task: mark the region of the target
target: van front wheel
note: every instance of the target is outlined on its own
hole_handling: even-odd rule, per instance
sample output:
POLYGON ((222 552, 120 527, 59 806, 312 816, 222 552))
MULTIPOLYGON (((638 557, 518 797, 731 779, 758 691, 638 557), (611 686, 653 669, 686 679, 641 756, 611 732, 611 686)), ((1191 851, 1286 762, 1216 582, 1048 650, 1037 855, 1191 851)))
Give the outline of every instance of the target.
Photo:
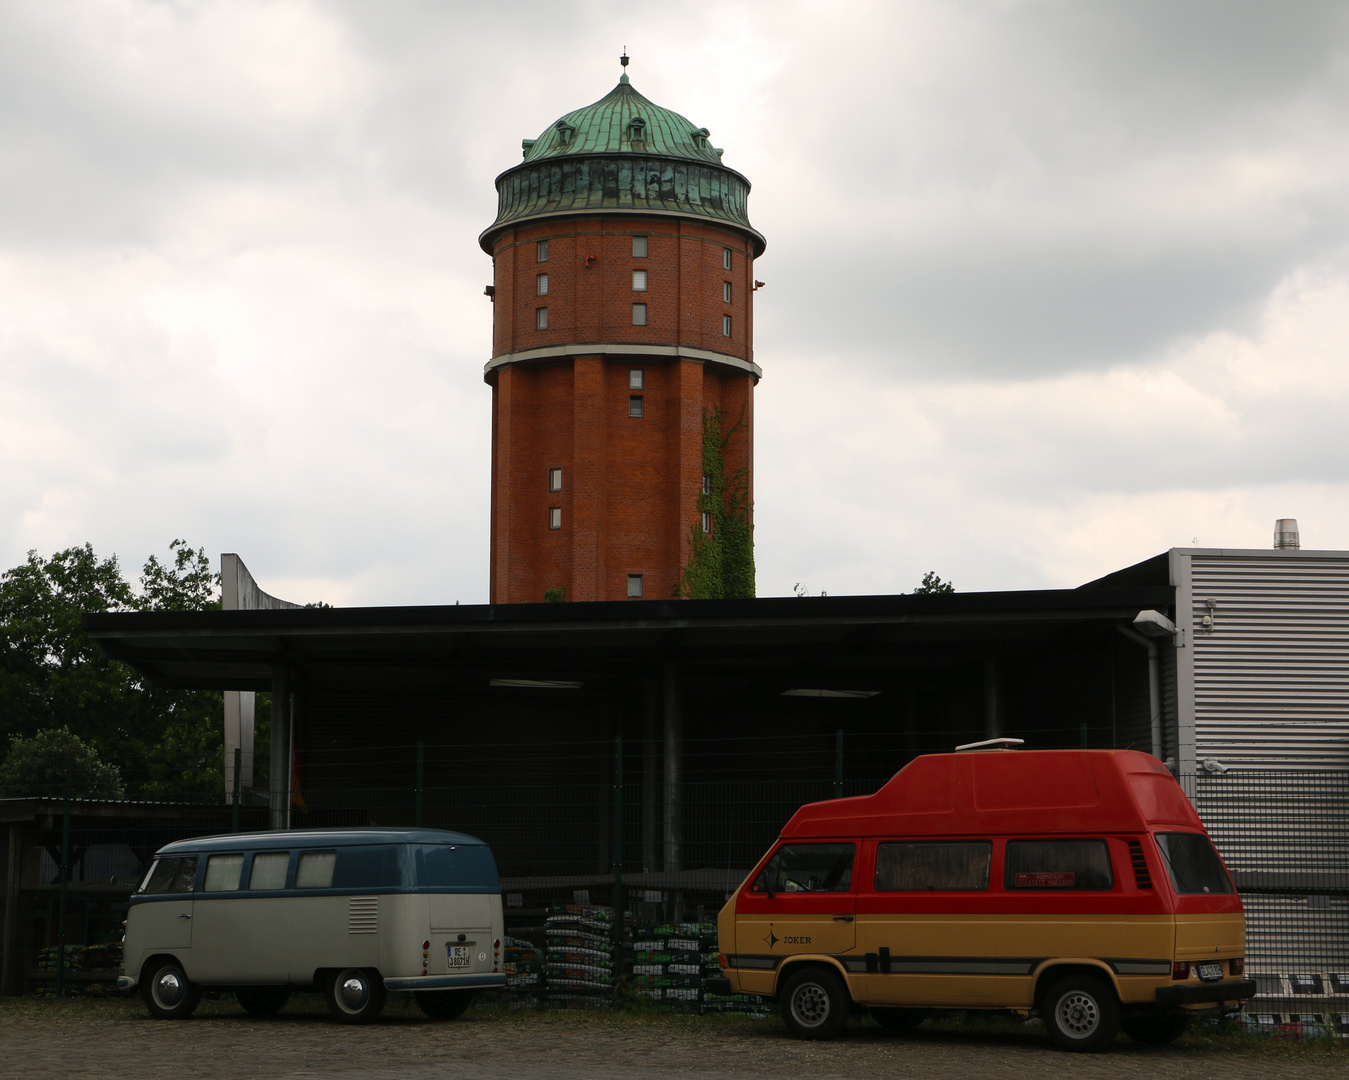
POLYGON ((366 969, 348 968, 333 972, 326 983, 325 994, 330 1013, 337 1022, 352 1024, 363 1024, 373 1022, 382 1012, 386 999, 386 991, 382 980, 376 971, 366 969))
POLYGON ((1050 987, 1045 1003, 1044 1020, 1051 1038, 1063 1049, 1079 1052, 1098 1052, 1105 1049, 1113 1040, 1119 1028, 1120 1010, 1112 988, 1100 978, 1084 974, 1065 976, 1050 987))
POLYGON ((446 991, 416 991, 415 996, 416 1003, 425 1016, 433 1020, 449 1020, 457 1018, 467 1010, 473 1001, 474 994, 472 990, 450 990, 446 991))
POLYGON ((168 959, 154 962, 147 967, 141 980, 140 987, 143 1000, 148 1010, 155 1018, 167 1020, 186 1019, 194 1012, 200 1000, 200 989, 188 980, 182 967, 176 960, 168 959))
POLYGON ((828 1039, 834 1037, 845 1025, 849 1015, 850 1000, 841 980, 831 971, 821 968, 805 968, 788 976, 780 993, 780 1009, 784 1022, 791 1033, 799 1037, 809 1039, 828 1039))

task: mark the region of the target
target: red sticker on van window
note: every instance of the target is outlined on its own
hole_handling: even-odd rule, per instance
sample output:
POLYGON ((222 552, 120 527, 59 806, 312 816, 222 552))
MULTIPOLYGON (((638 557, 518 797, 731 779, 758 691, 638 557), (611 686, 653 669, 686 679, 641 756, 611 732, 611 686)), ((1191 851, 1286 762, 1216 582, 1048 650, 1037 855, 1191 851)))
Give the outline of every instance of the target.
POLYGON ((1072 888, 1075 883, 1075 872, 1020 872, 1015 875, 1015 888, 1072 888))

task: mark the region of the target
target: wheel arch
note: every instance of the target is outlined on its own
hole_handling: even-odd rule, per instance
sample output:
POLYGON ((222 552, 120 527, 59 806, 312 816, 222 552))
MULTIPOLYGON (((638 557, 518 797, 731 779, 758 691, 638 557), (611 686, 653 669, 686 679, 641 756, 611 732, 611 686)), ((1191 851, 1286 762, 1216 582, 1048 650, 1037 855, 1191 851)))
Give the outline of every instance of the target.
POLYGON ((1033 1008, 1037 1010, 1043 1009, 1048 990, 1056 981, 1070 974, 1084 974, 1101 978, 1115 995, 1116 1003, 1120 1002, 1120 989, 1114 973, 1108 965, 1101 961, 1093 958, 1065 958, 1046 961, 1035 972, 1033 1008))
POLYGON ((840 961, 830 956, 809 954, 798 957, 794 956, 784 960, 775 973, 773 996, 777 996, 784 981, 796 972, 809 968, 818 968, 830 971, 838 976, 850 1001, 853 1000, 847 977, 848 973, 840 961))
POLYGON ((183 960, 176 953, 164 952, 155 952, 146 957, 141 964, 138 976, 138 985, 143 984, 153 966, 167 962, 174 963, 180 967, 190 981, 192 976, 183 960))

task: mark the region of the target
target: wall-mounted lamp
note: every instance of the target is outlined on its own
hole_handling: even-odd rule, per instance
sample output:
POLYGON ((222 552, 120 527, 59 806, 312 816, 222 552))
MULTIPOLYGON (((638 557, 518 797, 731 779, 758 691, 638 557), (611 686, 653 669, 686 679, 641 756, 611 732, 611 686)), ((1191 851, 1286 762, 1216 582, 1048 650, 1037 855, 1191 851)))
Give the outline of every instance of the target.
POLYGON ((1178 636, 1180 631, 1174 622, 1157 611, 1149 609, 1140 612, 1133 621, 1133 628, 1148 637, 1155 637, 1178 636))

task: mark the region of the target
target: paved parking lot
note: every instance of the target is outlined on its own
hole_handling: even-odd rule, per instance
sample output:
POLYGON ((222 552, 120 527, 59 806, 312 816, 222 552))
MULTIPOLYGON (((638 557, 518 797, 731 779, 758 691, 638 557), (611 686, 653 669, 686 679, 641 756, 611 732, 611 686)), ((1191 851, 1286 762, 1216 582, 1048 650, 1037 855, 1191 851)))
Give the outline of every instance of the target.
POLYGON ((851 1026, 843 1038, 827 1044, 804 1043, 786 1037, 779 1023, 658 1016, 647 1018, 556 1012, 526 1014, 473 1010, 458 1022, 427 1022, 408 1004, 393 1005, 378 1024, 358 1029, 332 1024, 318 999, 296 1001, 276 1019, 245 1018, 228 999, 204 1006, 190 1021, 152 1022, 136 1002, 0 1002, 0 1074, 37 1080, 152 1078, 332 1077, 547 1078, 609 1080, 668 1075, 692 1079, 781 1080, 785 1077, 945 1077, 1037 1080, 1167 1076, 1168 1080, 1349 1076, 1349 1051, 1323 1046, 1273 1046, 1249 1040, 1189 1040, 1162 1050, 1139 1047, 1121 1037, 1111 1053, 1086 1057, 1059 1052, 1036 1030, 1008 1025, 925 1028, 898 1038, 867 1022, 851 1026))

